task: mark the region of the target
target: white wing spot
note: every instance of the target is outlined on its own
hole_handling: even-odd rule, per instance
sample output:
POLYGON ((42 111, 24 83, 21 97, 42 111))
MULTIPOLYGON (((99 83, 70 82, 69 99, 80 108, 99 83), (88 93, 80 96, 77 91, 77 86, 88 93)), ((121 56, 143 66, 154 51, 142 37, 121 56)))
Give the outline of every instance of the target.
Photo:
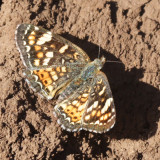
POLYGON ((50 85, 47 87, 50 92, 53 90, 53 86, 51 85, 50 85))
POLYGON ((112 108, 112 112, 115 112, 115 110, 116 109, 112 108))
POLYGON ((50 51, 51 52, 47 52, 46 55, 46 57, 51 58, 55 55, 52 54, 54 53, 50 51))
POLYGON ((70 117, 68 117, 64 120, 68 120, 70 123, 71 121, 70 117))
POLYGON ((32 45, 36 42, 34 40, 30 40, 29 43, 31 45, 32 45))
POLYGON ((23 45, 26 45, 26 41, 23 41, 23 45))
POLYGON ((39 30, 40 29, 36 26, 35 25, 35 30, 39 30))
POLYGON ((41 45, 45 43, 46 42, 50 41, 52 37, 51 35, 47 34, 43 34, 42 37, 39 38, 36 44, 39 45, 41 45))
POLYGON ((65 60, 63 58, 62 60, 62 64, 64 64, 65 60))
POLYGON ((82 106, 81 104, 78 108, 78 111, 82 111, 86 106, 88 102, 87 100, 82 106))
POLYGON ((106 100, 105 105, 102 109, 101 112, 103 114, 107 111, 111 104, 113 100, 113 98, 110 98, 106 100))
POLYGON ((39 66, 40 62, 40 60, 39 59, 35 59, 34 61, 34 65, 37 66, 39 66))
POLYGON ((29 52, 31 48, 30 46, 26 46, 26 52, 29 52))
POLYGON ((88 95, 89 94, 85 93, 81 96, 84 97, 88 97, 88 95))
POLYGON ((58 78, 58 77, 59 76, 55 75, 51 77, 54 79, 52 80, 56 81, 58 78))
POLYGON ((68 45, 65 45, 59 49, 60 54, 61 53, 64 53, 67 48, 68 50, 68 45))
POLYGON ((95 105, 92 107, 97 108, 98 104, 98 101, 95 101, 93 105, 95 105))
POLYGON ((55 71, 53 71, 49 73, 53 76, 56 75, 57 75, 55 71))
POLYGON ((45 58, 43 62, 43 65, 48 65, 48 63, 50 60, 50 58, 45 58))
POLYGON ((66 72, 66 67, 64 66, 61 68, 62 72, 66 72))
POLYGON ((95 123, 95 124, 99 124, 99 120, 98 119, 95 123))
POLYGON ((85 120, 88 121, 90 119, 90 115, 86 115, 88 116, 85 116, 85 120))
POLYGON ((92 111, 93 107, 93 105, 92 105, 87 109, 87 113, 90 113, 88 112, 92 111))
POLYGON ((71 103, 74 105, 76 105, 78 101, 76 100, 75 100, 71 103))
POLYGON ((104 92, 106 88, 106 86, 104 86, 102 90, 99 92, 99 96, 101 96, 104 92))
POLYGON ((51 35, 53 34, 49 31, 48 30, 47 34, 51 35))
POLYGON ((45 37, 49 39, 52 37, 51 34, 49 34, 45 33, 44 35, 43 33, 43 37, 45 37))
POLYGON ((29 24, 24 33, 26 35, 27 34, 29 29, 30 29, 30 25, 29 24))

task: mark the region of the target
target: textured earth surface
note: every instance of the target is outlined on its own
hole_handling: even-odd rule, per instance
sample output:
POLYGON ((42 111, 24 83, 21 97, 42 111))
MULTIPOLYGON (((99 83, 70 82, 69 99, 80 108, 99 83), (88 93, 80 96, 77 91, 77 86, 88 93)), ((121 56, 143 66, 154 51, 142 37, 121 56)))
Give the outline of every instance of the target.
POLYGON ((35 1, 27 0, 22 1, 18 0, 3 0, 0 7, 0 111, 0 159, 14 159, 18 160, 39 159, 121 159, 149 160, 152 159, 156 160, 160 159, 160 123, 159 119, 160 115, 160 58, 160 0, 116 0, 112 1, 100 0, 62 0, 33 0, 35 1), (22 23, 28 23, 41 26, 54 32, 61 35, 79 46, 88 53, 92 60, 98 56, 99 44, 100 44, 101 55, 104 55, 108 61, 117 61, 122 63, 106 63, 103 69, 107 76, 113 93, 117 114, 117 119, 115 127, 107 133, 102 134, 90 133, 86 131, 82 131, 75 133, 63 131, 52 114, 55 102, 43 99, 29 88, 25 81, 22 73, 23 65, 16 47, 14 37, 16 26, 22 23))

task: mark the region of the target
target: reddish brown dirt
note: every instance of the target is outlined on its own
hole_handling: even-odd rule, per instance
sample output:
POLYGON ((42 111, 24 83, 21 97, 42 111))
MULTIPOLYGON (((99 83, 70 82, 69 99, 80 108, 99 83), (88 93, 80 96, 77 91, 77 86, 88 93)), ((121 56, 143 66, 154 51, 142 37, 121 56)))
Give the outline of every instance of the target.
POLYGON ((37 159, 121 159, 156 160, 160 159, 160 123, 159 119, 160 115, 160 79, 159 75, 160 69, 160 1, 156 0, 121 0, 110 1, 102 0, 76 0, 55 1, 47 0, 26 0, 22 1, 14 0, 3 0, 0 9, 0 88, 0 159, 8 159, 20 160, 37 159), (29 23, 43 27, 61 35, 78 45, 87 52, 91 59, 98 57, 98 45, 100 42, 101 50, 101 55, 112 61, 120 61, 123 63, 106 63, 103 70, 108 77, 113 94, 117 112, 117 121, 115 127, 109 132, 101 135, 84 131, 76 133, 70 133, 61 129, 52 114, 53 106, 53 101, 48 102, 37 95, 30 89, 24 80, 22 73, 23 65, 16 47, 14 37, 16 26, 22 23, 29 23))

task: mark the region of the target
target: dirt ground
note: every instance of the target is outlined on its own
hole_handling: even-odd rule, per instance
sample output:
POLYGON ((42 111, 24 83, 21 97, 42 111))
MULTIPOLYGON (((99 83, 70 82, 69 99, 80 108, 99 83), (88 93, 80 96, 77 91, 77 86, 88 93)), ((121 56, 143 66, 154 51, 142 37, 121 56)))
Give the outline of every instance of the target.
POLYGON ((142 160, 160 160, 160 154, 160 87, 160 0, 113 0, 115 1, 97 0, 36 0, 33 1, 29 0, 3 0, 0 7, 0 111, 0 159, 4 160, 8 159, 21 160, 38 159, 36 160, 55 159, 111 159, 124 160, 129 159, 142 160), (16 26, 22 23, 28 23, 40 26, 59 34, 76 44, 88 53, 92 60, 98 57, 99 44, 100 44, 101 54, 105 56, 108 61, 117 61, 123 63, 106 63, 103 69, 109 80, 115 103, 117 114, 117 119, 116 124, 112 130, 104 134, 90 133, 86 131, 82 131, 75 133, 63 131, 52 114, 54 104, 53 100, 49 101, 43 99, 29 88, 24 79, 22 72, 24 67, 14 41, 16 26))

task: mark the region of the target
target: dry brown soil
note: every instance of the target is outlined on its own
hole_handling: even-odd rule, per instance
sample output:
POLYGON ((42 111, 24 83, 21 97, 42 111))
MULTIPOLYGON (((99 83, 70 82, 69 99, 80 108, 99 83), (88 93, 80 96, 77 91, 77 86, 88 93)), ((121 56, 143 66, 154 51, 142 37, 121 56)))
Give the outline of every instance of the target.
POLYGON ((3 0, 0 7, 0 159, 4 160, 8 159, 15 160, 44 159, 111 159, 160 160, 160 123, 159 119, 160 115, 160 81, 159 77, 160 67, 160 0, 116 0, 112 1, 100 0, 52 0, 23 0, 3 0), (62 130, 58 124, 52 113, 54 102, 43 99, 32 91, 26 83, 22 74, 23 65, 16 47, 14 37, 16 26, 22 23, 28 23, 40 26, 59 34, 78 45, 89 54, 92 60, 98 56, 98 48, 99 42, 101 47, 101 55, 104 55, 108 61, 118 61, 123 63, 106 63, 103 69, 109 80, 115 103, 117 114, 117 119, 115 127, 108 133, 102 134, 90 133, 86 131, 81 131, 77 133, 72 133, 62 130))

